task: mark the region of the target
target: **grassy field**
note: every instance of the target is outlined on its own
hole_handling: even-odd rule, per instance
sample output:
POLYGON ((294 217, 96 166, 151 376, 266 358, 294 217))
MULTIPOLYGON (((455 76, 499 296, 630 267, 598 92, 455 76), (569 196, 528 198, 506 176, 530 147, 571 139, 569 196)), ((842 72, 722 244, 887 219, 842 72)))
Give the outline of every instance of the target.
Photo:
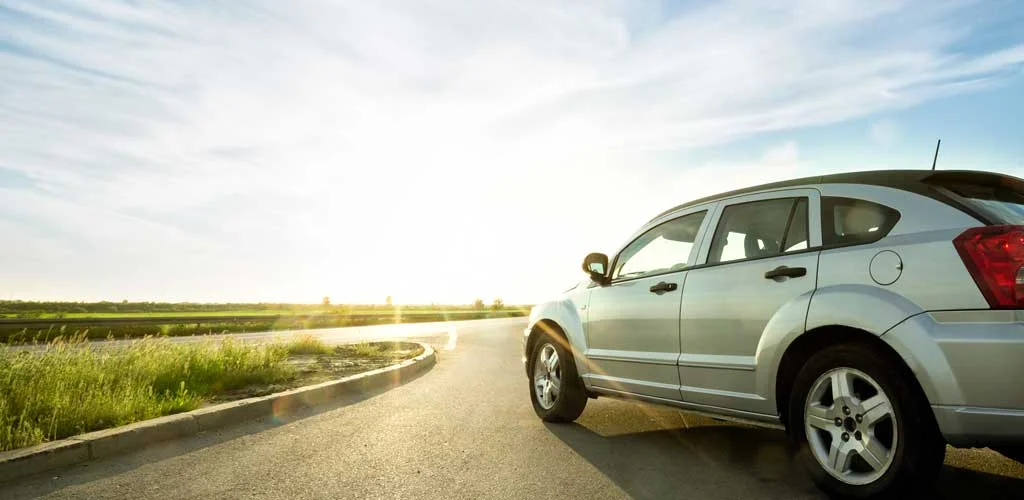
POLYGON ((149 324, 123 324, 108 326, 93 326, 53 325, 31 329, 0 325, 0 343, 18 343, 36 341, 47 341, 58 336, 83 336, 89 339, 126 338, 139 338, 147 336, 181 336, 313 329, 401 323, 434 322, 457 320, 484 319, 526 316, 528 311, 507 309, 478 311, 456 314, 445 312, 394 315, 381 317, 372 317, 368 315, 291 317, 275 319, 236 322, 232 321, 205 323, 182 323, 157 325, 149 324))
POLYGON ((380 358, 377 365, 360 365, 370 369, 391 362, 391 358, 382 358, 382 347, 372 344, 332 349, 310 336, 300 336, 289 342, 264 345, 250 345, 229 341, 192 344, 175 344, 161 338, 145 338, 116 349, 91 348, 83 336, 50 341, 40 353, 0 346, 0 451, 13 449, 151 418, 195 409, 207 401, 273 392, 302 381, 303 376, 333 377, 345 372, 339 370, 314 372, 290 362, 290 358, 317 358, 309 366, 324 366, 323 356, 344 357, 346 367, 353 366, 351 359, 361 357, 380 358))
MULTIPOLYGON (((401 308, 385 309, 336 309, 303 311, 281 310, 243 310, 205 311, 164 312, 44 312, 33 314, 29 317, 42 319, 73 318, 110 318, 133 317, 139 318, 172 316, 177 317, 200 316, 222 316, 226 317, 241 316, 290 316, 337 315, 358 316, 388 314, 400 315, 449 314, 456 315, 481 313, 479 309, 463 308, 440 309, 420 308, 401 308)), ((24 313, 20 314, 7 312, 0 314, 0 318, 11 318, 26 317, 24 313)))
POLYGON ((234 316, 239 315, 250 316, 263 315, 272 316, 336 314, 358 316, 356 315, 391 313, 399 314, 462 313, 501 310, 529 309, 529 306, 506 306, 498 298, 494 303, 486 304, 481 300, 474 304, 458 305, 425 304, 417 305, 341 304, 233 303, 170 303, 148 302, 41 302, 9 300, 0 300, 0 318, 91 318, 177 316, 234 316))
MULTIPOLYGON (((129 317, 138 317, 142 318, 151 317, 174 316, 270 316, 295 314, 291 311, 269 310, 236 310, 232 311, 219 311, 205 312, 201 311, 179 312, 127 312, 123 313, 117 312, 69 312, 65 313, 49 312, 35 314, 31 317, 44 318, 106 318, 129 317)), ((15 318, 20 314, 7 313, 0 315, 0 317, 15 318)))
POLYGON ((140 338, 146 336, 173 336, 311 329, 381 324, 500 318, 524 316, 529 312, 529 306, 505 306, 500 304, 467 306, 435 305, 409 306, 351 305, 241 304, 93 303, 46 303, 11 301, 0 301, 0 318, 19 319, 53 319, 55 323, 28 328, 0 324, 0 343, 13 343, 29 341, 46 341, 57 336, 68 336, 82 335, 90 339, 123 338, 140 338), (181 319, 165 324, 61 325, 63 319, 93 318, 98 320, 116 318, 134 318, 143 319, 153 317, 172 317, 181 319), (224 321, 191 322, 184 319, 197 316, 224 317, 224 321), (238 316, 267 316, 267 320, 257 319, 238 321, 230 319, 238 316))

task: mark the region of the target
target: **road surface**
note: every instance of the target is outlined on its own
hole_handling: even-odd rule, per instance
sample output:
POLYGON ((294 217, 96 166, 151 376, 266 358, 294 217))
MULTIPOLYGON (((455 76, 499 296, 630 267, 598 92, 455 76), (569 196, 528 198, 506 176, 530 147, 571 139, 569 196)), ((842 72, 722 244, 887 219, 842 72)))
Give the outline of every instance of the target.
MULTIPOLYGON (((822 497, 790 460, 780 432, 709 420, 668 409, 607 399, 592 400, 578 423, 565 425, 544 424, 536 418, 528 401, 528 382, 520 362, 519 338, 525 319, 456 322, 456 333, 444 325, 404 325, 374 333, 371 328, 355 330, 360 338, 410 336, 428 340, 439 349, 439 364, 424 375, 390 391, 282 419, 261 421, 155 446, 141 452, 51 472, 0 485, 0 499, 38 498, 127 499, 141 498, 198 499, 242 498, 247 499, 503 498, 774 499, 818 499, 822 497)), ((1024 467, 988 450, 952 450, 939 480, 938 499, 1024 498, 1024 467)), ((344 333, 334 332, 331 340, 344 340, 344 333)))

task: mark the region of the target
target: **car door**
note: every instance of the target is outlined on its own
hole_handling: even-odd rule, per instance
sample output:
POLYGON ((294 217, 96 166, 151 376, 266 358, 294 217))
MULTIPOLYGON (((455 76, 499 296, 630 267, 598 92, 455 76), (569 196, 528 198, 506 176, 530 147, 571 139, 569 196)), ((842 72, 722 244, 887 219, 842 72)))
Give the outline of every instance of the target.
POLYGON ((794 323, 802 325, 805 320, 810 297, 815 289, 820 241, 820 195, 815 189, 794 189, 743 196, 723 201, 715 214, 714 229, 710 230, 698 258, 699 265, 688 271, 681 307, 681 353, 679 359, 679 373, 682 399, 687 402, 761 413, 771 412, 774 406, 756 386, 756 352, 763 333, 770 322, 781 315, 792 315, 794 323))
POLYGON ((672 217, 644 231, 621 250, 612 263, 609 284, 591 289, 586 324, 588 372, 585 376, 593 386, 628 393, 675 400, 680 400, 679 375, 676 364, 679 353, 679 309, 687 268, 693 264, 700 236, 705 231, 710 205, 672 217))

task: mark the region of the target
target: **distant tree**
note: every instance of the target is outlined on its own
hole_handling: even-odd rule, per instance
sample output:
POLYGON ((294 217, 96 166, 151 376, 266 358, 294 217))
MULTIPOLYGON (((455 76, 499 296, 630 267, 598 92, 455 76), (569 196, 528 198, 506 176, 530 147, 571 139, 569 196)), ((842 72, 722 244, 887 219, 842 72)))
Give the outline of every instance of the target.
POLYGON ((492 309, 496 310, 500 310, 504 308, 504 304, 502 299, 501 298, 497 298, 493 300, 492 309))
POLYGON ((473 306, 476 309, 483 309, 485 308, 485 304, 483 300, 478 298, 474 301, 473 306))
POLYGON ((128 300, 127 299, 123 299, 122 302, 122 304, 128 304, 128 300))
POLYGON ((390 307, 393 305, 393 301, 392 296, 388 295, 386 298, 386 304, 389 308, 390 307))
POLYGON ((325 306, 330 306, 331 302, 329 297, 328 296, 324 296, 322 300, 322 305, 325 306))

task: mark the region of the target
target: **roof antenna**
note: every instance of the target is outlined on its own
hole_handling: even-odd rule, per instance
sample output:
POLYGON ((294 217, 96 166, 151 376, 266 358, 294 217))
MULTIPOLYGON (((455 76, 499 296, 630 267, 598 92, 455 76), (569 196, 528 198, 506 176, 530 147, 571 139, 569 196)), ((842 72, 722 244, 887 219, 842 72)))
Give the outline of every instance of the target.
POLYGON ((939 149, 941 145, 941 139, 938 139, 933 160, 933 164, 931 170, 934 171, 936 167, 937 159, 939 153, 939 149))

